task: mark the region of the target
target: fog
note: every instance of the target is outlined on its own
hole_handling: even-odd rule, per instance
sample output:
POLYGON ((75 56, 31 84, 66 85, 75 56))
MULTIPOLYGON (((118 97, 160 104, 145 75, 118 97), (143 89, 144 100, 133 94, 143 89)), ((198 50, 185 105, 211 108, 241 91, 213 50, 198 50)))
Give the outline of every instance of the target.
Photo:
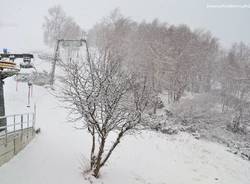
POLYGON ((249 22, 250 14, 250 8, 208 8, 207 5, 220 4, 240 4, 238 5, 250 4, 245 0, 228 0, 224 1, 220 0, 191 0, 187 1, 175 0, 114 0, 103 1, 93 0, 89 1, 85 0, 45 0, 41 1, 23 0, 0 0, 1 4, 0 19, 0 49, 7 48, 12 51, 20 51, 40 50, 45 48, 43 41, 43 33, 42 26, 44 18, 47 14, 48 8, 54 5, 60 4, 69 16, 72 16, 81 27, 86 30, 92 27, 97 22, 110 13, 114 8, 119 8, 122 13, 134 20, 139 21, 145 20, 150 21, 156 18, 170 24, 188 24, 192 29, 201 28, 211 31, 215 36, 219 38, 221 45, 225 47, 229 47, 231 43, 242 41, 250 44, 250 26, 249 22))

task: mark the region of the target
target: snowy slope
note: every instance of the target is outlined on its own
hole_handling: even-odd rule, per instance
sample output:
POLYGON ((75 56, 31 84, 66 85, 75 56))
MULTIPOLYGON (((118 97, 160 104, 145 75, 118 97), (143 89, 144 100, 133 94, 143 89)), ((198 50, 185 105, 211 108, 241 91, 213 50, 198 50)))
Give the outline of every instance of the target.
MULTIPOLYGON (((135 137, 131 136, 126 137, 115 152, 107 166, 103 168, 100 179, 96 180, 91 177, 81 175, 81 167, 87 167, 87 159, 89 155, 90 142, 90 138, 84 130, 78 130, 74 128, 74 125, 66 122, 66 117, 67 113, 61 106, 55 97, 45 88, 35 86, 32 102, 37 104, 37 126, 41 127, 41 132, 28 146, 9 162, 0 167, 0 184, 82 184, 91 182, 95 183, 116 184, 135 184, 139 183, 156 184, 218 184, 250 184, 250 162, 244 160, 226 151, 226 148, 220 145, 195 139, 187 134, 181 134, 172 136, 168 136, 151 132, 145 132, 135 137)), ((7 114, 19 113, 31 110, 26 107, 27 101, 27 84, 19 84, 17 92, 15 88, 16 84, 14 80, 11 78, 6 80, 5 86, 6 108, 7 114)))

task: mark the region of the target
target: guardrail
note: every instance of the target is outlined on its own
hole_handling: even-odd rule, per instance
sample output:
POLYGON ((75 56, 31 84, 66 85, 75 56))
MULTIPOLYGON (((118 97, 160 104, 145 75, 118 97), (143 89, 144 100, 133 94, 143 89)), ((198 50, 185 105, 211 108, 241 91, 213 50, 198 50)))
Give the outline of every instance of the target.
POLYGON ((30 129, 34 130, 32 132, 32 136, 33 136, 35 128, 35 125, 36 117, 35 113, 27 113, 23 114, 17 114, 5 116, 0 117, 0 121, 1 120, 5 119, 6 123, 6 125, 0 127, 0 138, 1 140, 5 139, 4 140, 3 142, 0 142, 0 146, 4 144, 7 146, 8 140, 8 136, 10 135, 16 137, 16 136, 21 134, 21 139, 23 138, 24 134, 24 132, 26 132, 26 136, 29 136, 30 132, 31 131, 24 131, 30 129))

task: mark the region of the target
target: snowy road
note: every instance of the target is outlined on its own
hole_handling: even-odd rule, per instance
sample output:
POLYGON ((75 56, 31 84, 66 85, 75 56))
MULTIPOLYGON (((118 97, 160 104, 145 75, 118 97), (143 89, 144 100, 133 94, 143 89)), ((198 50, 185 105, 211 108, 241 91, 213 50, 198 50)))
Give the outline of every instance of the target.
MULTIPOLYGON (((109 164, 102 171, 101 179, 97 181, 93 181, 94 183, 117 184, 135 184, 139 183, 150 184, 244 184, 249 184, 250 178, 250 162, 245 161, 230 153, 223 146, 195 139, 187 134, 182 134, 175 136, 168 136, 160 134, 146 132, 134 137, 130 136, 124 139, 122 144, 116 150, 109 164)), ((72 124, 66 123, 65 118, 66 114, 65 110, 61 108, 58 102, 45 88, 35 87, 33 101, 37 103, 37 125, 41 128, 41 132, 30 144, 8 163, 0 167, 0 184, 78 184, 89 183, 81 174, 80 168, 81 164, 86 165, 84 161, 88 156, 89 138, 83 130, 76 130, 72 124)), ((6 85, 7 112, 25 110, 18 107, 25 107, 26 100, 24 97, 26 93, 26 89, 25 84, 20 84, 20 91, 16 92, 13 88, 14 82, 10 80, 6 85), (8 97, 12 93, 12 98, 8 97)))

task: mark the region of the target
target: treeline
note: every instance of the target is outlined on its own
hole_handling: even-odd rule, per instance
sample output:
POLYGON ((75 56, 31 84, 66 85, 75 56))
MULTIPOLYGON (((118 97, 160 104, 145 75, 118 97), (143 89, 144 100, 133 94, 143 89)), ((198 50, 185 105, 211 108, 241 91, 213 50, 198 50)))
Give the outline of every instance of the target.
POLYGON ((86 32, 82 31, 72 18, 66 18, 62 10, 58 7, 49 11, 50 17, 46 17, 44 26, 45 30, 45 42, 52 46, 56 39, 63 38, 79 38, 79 36, 85 36, 90 47, 94 51, 92 55, 97 60, 111 60, 118 60, 122 62, 121 67, 130 72, 135 74, 140 78, 146 78, 152 90, 152 99, 154 99, 154 112, 156 112, 158 96, 162 92, 167 93, 169 103, 175 103, 179 101, 185 92, 198 93, 207 93, 216 91, 219 97, 219 102, 222 108, 222 112, 229 110, 234 113, 234 130, 238 130, 241 123, 249 121, 248 116, 250 113, 250 104, 249 100, 250 86, 250 46, 243 43, 234 43, 229 50, 222 48, 217 38, 213 36, 210 32, 202 29, 196 30, 192 30, 186 25, 171 25, 161 22, 156 19, 151 22, 136 22, 128 18, 123 16, 116 10, 97 24, 90 30, 86 32))
POLYGON ((241 124, 245 122, 249 123, 250 105, 250 47, 242 42, 233 44, 229 50, 223 49, 220 44, 217 38, 212 35, 209 31, 201 30, 192 30, 186 25, 170 25, 160 22, 156 19, 151 22, 136 22, 119 14, 119 12, 114 11, 110 16, 94 26, 88 33, 88 39, 91 46, 97 49, 99 53, 105 52, 108 47, 110 52, 122 61, 123 67, 139 76, 147 78, 150 83, 155 101, 154 113, 157 106, 157 96, 164 91, 168 96, 169 103, 174 103, 179 101, 185 92, 198 93, 215 93, 222 112, 229 111, 233 113, 233 130, 237 132, 241 124))
POLYGON ((119 57, 123 57, 123 63, 130 70, 147 77, 156 93, 160 92, 163 90, 168 92, 170 101, 178 101, 186 90, 194 92, 205 92, 210 90, 213 83, 214 69, 216 60, 219 50, 219 45, 217 39, 212 36, 211 33, 201 30, 192 31, 188 26, 184 25, 175 26, 164 23, 160 23, 157 19, 150 23, 144 22, 138 23, 113 13, 113 17, 98 24, 89 32, 89 40, 97 48, 105 49, 106 44, 112 45, 116 54, 119 54, 119 57))

